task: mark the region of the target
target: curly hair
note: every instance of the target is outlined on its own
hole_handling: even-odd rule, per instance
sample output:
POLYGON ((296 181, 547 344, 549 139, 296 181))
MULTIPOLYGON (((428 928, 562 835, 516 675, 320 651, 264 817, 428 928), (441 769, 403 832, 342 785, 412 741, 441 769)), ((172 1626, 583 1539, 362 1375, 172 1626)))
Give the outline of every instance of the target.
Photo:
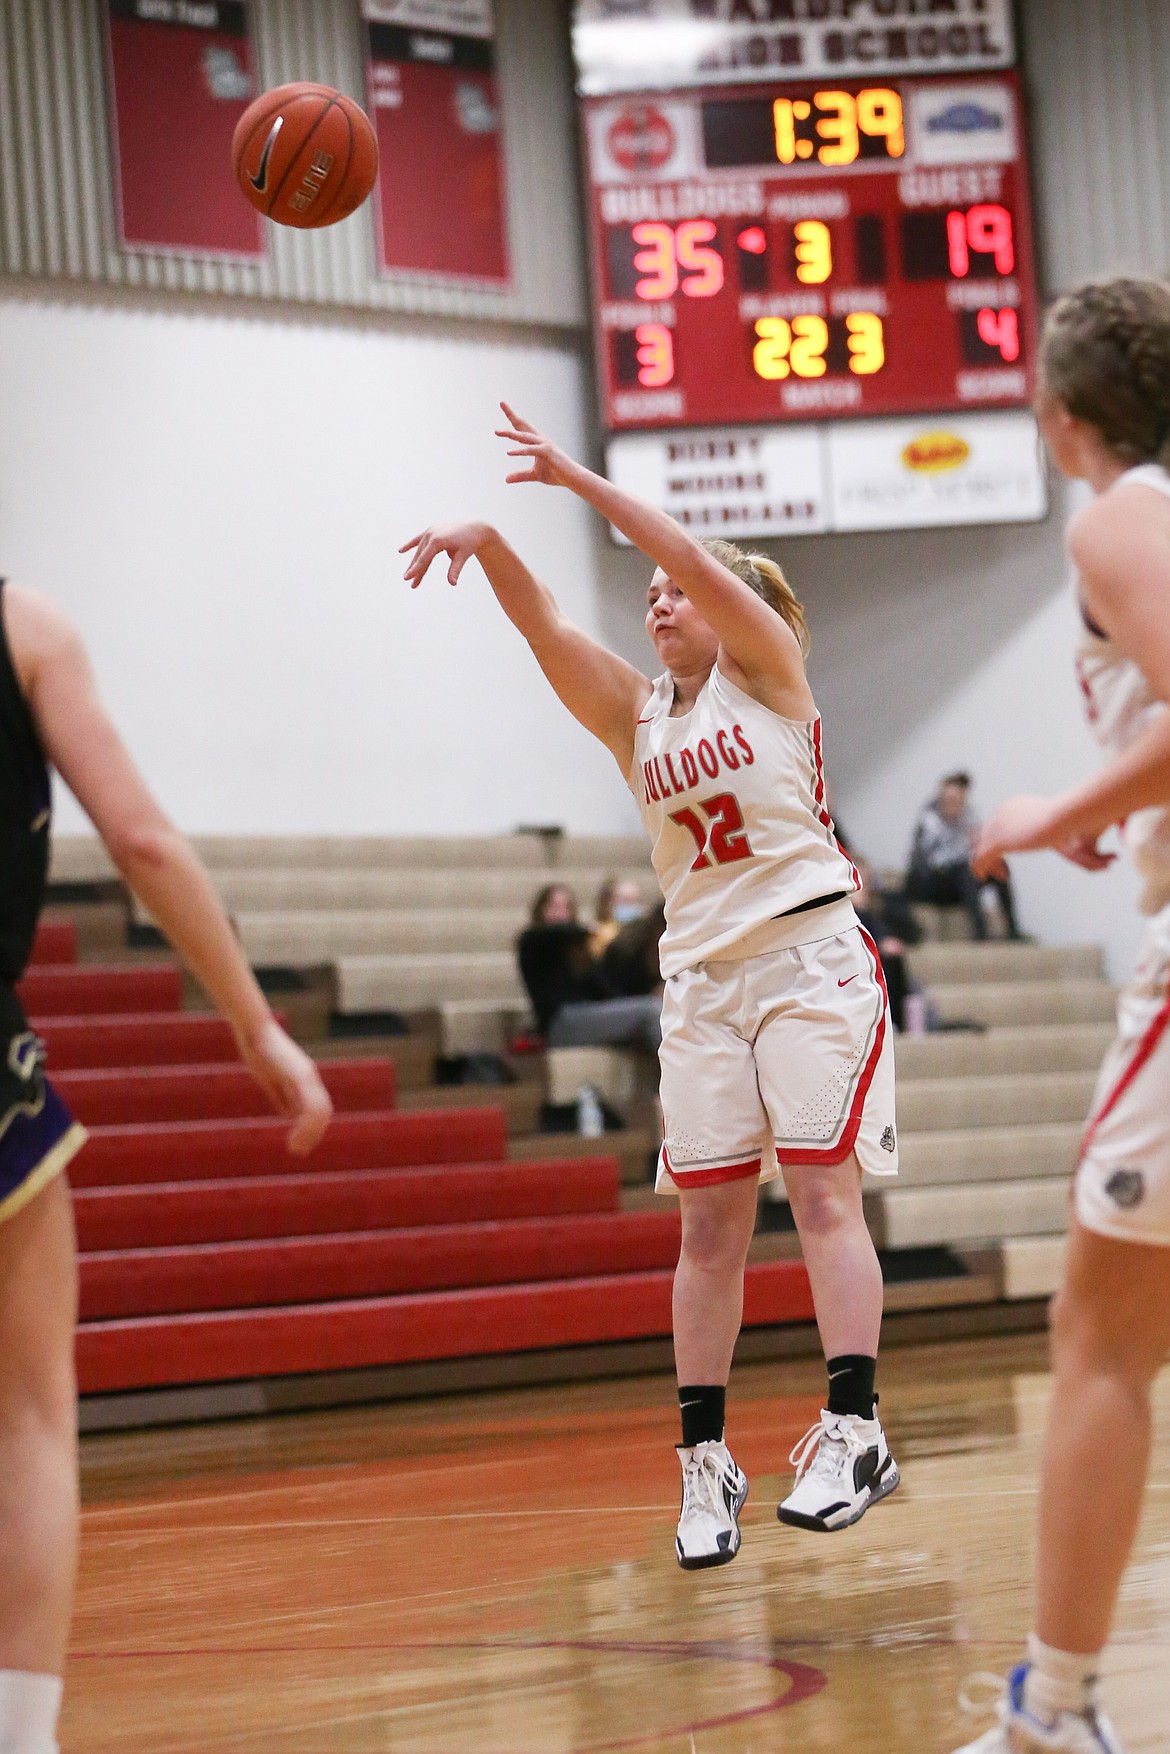
POLYGON ((773 609, 789 626, 798 640, 802 654, 807 657, 810 647, 810 637, 803 608, 778 564, 763 554, 743 550, 733 543, 717 538, 703 540, 700 545, 717 561, 745 583, 773 609))
POLYGON ((1122 277, 1087 284, 1057 301, 1048 314, 1042 342, 1041 357, 1045 387, 1076 417, 1096 427, 1111 452, 1128 466, 1154 460, 1170 467, 1170 285, 1154 280, 1122 277))

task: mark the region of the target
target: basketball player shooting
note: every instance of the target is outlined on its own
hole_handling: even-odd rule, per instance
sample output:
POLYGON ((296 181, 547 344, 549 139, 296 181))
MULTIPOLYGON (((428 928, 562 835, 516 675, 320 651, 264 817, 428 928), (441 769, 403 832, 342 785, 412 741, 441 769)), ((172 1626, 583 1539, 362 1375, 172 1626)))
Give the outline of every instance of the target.
POLYGON ((777 1513, 785 1523, 823 1532, 845 1528, 898 1485, 899 1475, 877 1415, 874 1382, 882 1308, 882 1273, 862 1214, 861 1173, 897 1173, 892 1034, 878 954, 853 912, 858 875, 838 845, 824 798, 820 722, 803 666, 809 640, 801 607, 776 563, 723 542, 699 543, 662 513, 579 465, 503 403, 509 456, 524 460, 507 482, 567 487, 616 527, 654 563, 645 625, 663 672, 655 682, 576 628, 496 530, 481 522, 425 530, 402 547, 412 588, 442 554, 453 585, 474 556, 565 707, 611 751, 642 812, 665 900, 663 1038, 660 1057, 664 1136, 656 1185, 681 1200, 682 1244, 673 1290, 673 1329, 681 1415, 682 1504, 675 1549, 684 1569, 729 1563, 740 1547, 738 1519, 749 1485, 724 1442, 725 1389, 742 1316, 744 1273, 760 1182, 782 1174, 803 1249, 829 1372, 827 1408, 791 1457, 798 1477, 777 1513))

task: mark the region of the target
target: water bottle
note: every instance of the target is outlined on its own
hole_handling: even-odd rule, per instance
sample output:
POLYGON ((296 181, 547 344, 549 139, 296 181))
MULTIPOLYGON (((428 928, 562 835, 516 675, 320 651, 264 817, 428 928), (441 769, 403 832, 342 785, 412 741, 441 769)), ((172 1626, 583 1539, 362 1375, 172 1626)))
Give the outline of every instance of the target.
POLYGON ((582 1084, 577 1095, 577 1128, 580 1136, 594 1138, 602 1136, 605 1130, 604 1115, 599 1095, 595 1087, 589 1084, 582 1084))

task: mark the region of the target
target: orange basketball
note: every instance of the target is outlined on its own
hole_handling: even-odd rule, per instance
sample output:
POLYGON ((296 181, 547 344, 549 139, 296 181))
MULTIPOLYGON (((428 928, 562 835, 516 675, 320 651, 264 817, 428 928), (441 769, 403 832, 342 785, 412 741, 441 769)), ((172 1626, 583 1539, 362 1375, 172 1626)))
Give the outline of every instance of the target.
POLYGON ((246 109, 235 129, 232 144, 233 171, 240 190, 251 204, 276 222, 299 228, 315 228, 335 223, 352 213, 370 194, 378 171, 378 149, 374 130, 364 111, 350 98, 326 85, 297 81, 263 93, 246 109))

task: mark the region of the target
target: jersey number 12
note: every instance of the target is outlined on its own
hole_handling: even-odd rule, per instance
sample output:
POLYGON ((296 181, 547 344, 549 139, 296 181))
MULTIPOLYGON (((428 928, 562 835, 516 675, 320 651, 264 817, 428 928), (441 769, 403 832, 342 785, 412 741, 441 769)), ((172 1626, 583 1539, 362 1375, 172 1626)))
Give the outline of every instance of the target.
POLYGON ((695 809, 686 807, 671 814, 670 819, 692 835, 699 852, 691 867, 692 872, 715 865, 724 865, 748 859, 753 856, 739 803, 732 793, 724 793, 700 802, 695 809), (704 824, 696 811, 701 810, 710 820, 704 824))

